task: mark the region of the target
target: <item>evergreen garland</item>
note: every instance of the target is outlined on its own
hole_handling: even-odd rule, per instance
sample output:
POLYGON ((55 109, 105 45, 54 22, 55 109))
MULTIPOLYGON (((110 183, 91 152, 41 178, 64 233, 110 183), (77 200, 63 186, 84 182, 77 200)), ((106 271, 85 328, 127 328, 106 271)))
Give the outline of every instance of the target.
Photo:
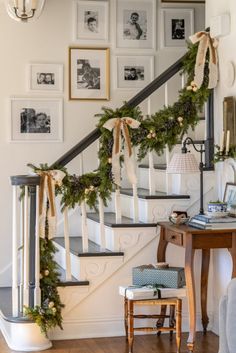
MULTIPOLYGON (((126 105, 123 108, 114 110, 104 107, 102 109, 102 114, 95 115, 100 118, 98 125, 97 125, 101 132, 98 156, 100 163, 96 171, 79 176, 73 175, 69 175, 66 168, 58 167, 54 167, 54 169, 60 169, 66 173, 61 187, 56 186, 56 193, 61 195, 61 200, 62 208, 67 207, 73 207, 85 201, 90 208, 97 208, 98 197, 101 197, 105 205, 111 196, 111 192, 115 186, 113 182, 111 161, 113 144, 113 133, 103 127, 104 123, 111 118, 115 118, 130 117, 139 121, 140 125, 138 129, 129 129, 130 136, 132 145, 138 147, 138 156, 139 160, 143 159, 149 151, 154 151, 159 155, 163 153, 166 145, 171 149, 178 143, 191 126, 193 130, 199 121, 198 114, 202 109, 209 96, 208 81, 208 54, 206 60, 204 80, 201 87, 197 87, 193 80, 194 78, 194 69, 198 47, 198 43, 194 44, 189 43, 187 55, 183 67, 183 71, 187 76, 187 81, 186 85, 179 93, 179 100, 170 106, 165 106, 160 110, 154 114, 144 117, 140 111, 139 107, 131 108, 126 105)), ((53 254, 55 250, 52 243, 47 239, 41 239, 41 273, 42 277, 40 281, 42 293, 42 305, 34 309, 30 308, 25 308, 25 313, 38 323, 44 333, 47 333, 48 329, 57 325, 61 327, 62 322, 61 313, 62 304, 56 289, 56 284, 58 281, 58 275, 53 258, 53 254)), ((30 165, 36 173, 42 170, 50 170, 47 164, 43 164, 37 167, 31 164, 30 165)), ((120 162, 122 165, 123 159, 121 155, 120 162)))

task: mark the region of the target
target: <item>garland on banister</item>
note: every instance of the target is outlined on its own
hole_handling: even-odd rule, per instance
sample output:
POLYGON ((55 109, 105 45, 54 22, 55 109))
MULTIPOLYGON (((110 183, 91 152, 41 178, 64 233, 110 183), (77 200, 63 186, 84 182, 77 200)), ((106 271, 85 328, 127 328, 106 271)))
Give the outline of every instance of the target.
MULTIPOLYGON (((183 67, 183 72, 187 77, 186 85, 179 93, 179 100, 172 105, 165 106, 157 112, 144 117, 139 107, 132 108, 126 105, 121 109, 102 108, 102 113, 97 115, 100 119, 97 125, 101 132, 98 156, 100 162, 97 170, 80 176, 70 175, 65 168, 59 168, 65 175, 60 186, 56 186, 56 193, 61 195, 62 210, 66 207, 73 208, 84 201, 91 208, 96 208, 99 196, 106 206, 113 189, 119 187, 120 179, 120 165, 124 164, 129 167, 128 179, 136 182, 134 171, 131 164, 132 148, 137 147, 139 160, 143 159, 149 151, 155 151, 159 156, 167 145, 171 149, 179 142, 190 127, 194 129, 199 120, 198 114, 207 100, 210 92, 208 86, 213 82, 209 78, 210 58, 213 54, 206 47, 203 67, 201 67, 200 74, 196 59, 198 57, 199 41, 194 44, 188 44, 188 51, 183 67), (199 74, 201 85, 197 85, 195 80, 199 81, 199 74)), ((56 284, 58 280, 57 270, 52 257, 55 250, 49 239, 41 239, 41 273, 42 277, 40 282, 42 293, 42 305, 34 309, 26 307, 26 314, 36 321, 40 326, 43 332, 47 333, 48 329, 62 323, 61 312, 62 304, 56 290, 56 284)), ((42 176, 42 171, 51 171, 47 165, 41 165, 37 167, 30 165, 36 173, 42 176)), ((208 46, 210 42, 209 33, 201 32, 206 40, 208 46)))

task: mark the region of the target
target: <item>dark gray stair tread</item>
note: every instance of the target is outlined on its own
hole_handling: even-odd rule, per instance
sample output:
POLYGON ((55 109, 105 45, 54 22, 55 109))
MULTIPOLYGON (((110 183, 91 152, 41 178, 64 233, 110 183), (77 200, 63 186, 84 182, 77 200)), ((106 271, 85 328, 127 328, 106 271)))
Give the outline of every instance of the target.
MULTIPOLYGON (((166 164, 154 164, 154 169, 162 170, 166 170, 166 164)), ((147 164, 141 164, 140 163, 139 168, 149 168, 149 165, 147 164)))
MULTIPOLYGON (((125 254, 122 252, 113 252, 107 249, 101 249, 101 247, 97 244, 90 240, 88 242, 88 252, 83 252, 82 249, 82 237, 70 237, 70 251, 75 255, 81 257, 105 256, 122 256, 125 254)), ((64 237, 57 237, 52 239, 59 245, 63 247, 64 247, 64 237)))
MULTIPOLYGON (((165 192, 160 191, 156 191, 151 195, 149 194, 149 190, 147 189, 142 188, 138 188, 138 197, 142 199, 188 199, 191 197, 188 195, 182 195, 172 194, 168 194, 165 192)), ((122 193, 120 194, 131 196, 133 195, 133 189, 127 188, 122 188, 120 192, 122 193)))
MULTIPOLYGON (((105 212, 104 215, 104 224, 107 226, 114 228, 128 228, 135 227, 133 228, 144 227, 156 227, 156 223, 141 223, 143 222, 136 223, 130 218, 123 216, 122 215, 121 222, 122 223, 116 223, 116 217, 115 213, 111 212, 105 212)), ((99 214, 97 213, 87 213, 87 218, 88 218, 98 223, 99 223, 99 214)))
POLYGON ((10 287, 0 287, 0 309, 2 312, 6 321, 15 322, 19 323, 22 322, 32 322, 32 320, 30 320, 26 317, 22 316, 24 315, 20 313, 18 317, 13 317, 12 314, 12 288, 10 287))

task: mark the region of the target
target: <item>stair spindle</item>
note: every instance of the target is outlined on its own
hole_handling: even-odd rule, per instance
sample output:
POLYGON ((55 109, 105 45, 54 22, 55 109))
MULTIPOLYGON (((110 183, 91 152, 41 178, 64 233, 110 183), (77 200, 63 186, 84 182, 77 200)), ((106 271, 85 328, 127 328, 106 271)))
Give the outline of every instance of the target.
MULTIPOLYGON (((155 189, 155 174, 153 158, 153 154, 154 153, 150 152, 148 154, 149 163, 148 176, 149 194, 151 195, 154 193, 155 189)), ((150 96, 147 100, 147 110, 149 117, 151 114, 151 100, 150 96)))
POLYGON ((116 187, 115 194, 115 209, 116 219, 116 223, 121 223, 121 205, 120 188, 118 187, 116 187))
MULTIPOLYGON (((165 105, 167 108, 168 104, 168 83, 166 82, 164 86, 164 95, 165 105)), ((166 153, 166 165, 168 168, 168 166, 170 159, 170 154, 168 146, 166 145, 165 151, 166 153)), ((166 178, 165 176, 166 182, 166 192, 168 195, 169 191, 169 176, 166 172, 166 178)))
POLYGON ((17 317, 19 308, 18 307, 18 255, 17 234, 17 186, 13 186, 13 204, 12 225, 12 275, 12 313, 13 317, 17 317))
POLYGON ((34 298, 34 306, 39 306, 41 303, 41 299, 40 280, 40 244, 39 225, 39 186, 36 186, 36 210, 35 229, 35 279, 34 298))
POLYGON ((83 157, 83 153, 80 153, 78 157, 79 159, 79 167, 80 175, 83 175, 84 173, 84 168, 83 157))
POLYGON ((19 297, 19 310, 22 314, 23 310, 23 286, 24 268, 24 253, 23 249, 24 239, 24 198, 22 198, 20 202, 20 247, 21 245, 20 254, 20 281, 19 292, 20 290, 19 297))
POLYGON ((87 221, 86 208, 86 204, 84 200, 81 204, 82 222, 82 244, 83 252, 88 252, 88 232, 87 221))
POLYGON ((23 305, 25 306, 29 306, 29 207, 28 190, 28 186, 25 186, 24 189, 24 271, 23 292, 23 305))
POLYGON ((65 250, 65 254, 66 272, 66 280, 68 281, 72 279, 71 268, 70 248, 69 230, 68 215, 68 209, 66 206, 63 212, 64 220, 64 234, 65 250))
POLYGON ((105 231, 104 216, 104 205, 103 201, 101 197, 99 197, 99 217, 100 225, 99 223, 100 231, 100 245, 102 249, 105 249, 106 247, 105 231))

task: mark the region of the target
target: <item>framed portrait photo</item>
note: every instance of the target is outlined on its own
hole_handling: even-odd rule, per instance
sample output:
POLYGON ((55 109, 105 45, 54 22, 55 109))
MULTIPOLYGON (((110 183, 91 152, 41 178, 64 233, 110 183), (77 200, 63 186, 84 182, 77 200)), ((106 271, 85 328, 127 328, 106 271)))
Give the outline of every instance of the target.
POLYGON ((10 98, 10 141, 15 142, 59 142, 63 140, 63 102, 61 98, 16 98, 10 98))
POLYGON ((92 1, 74 0, 74 12, 75 16, 74 23, 74 40, 102 40, 104 41, 108 40, 108 33, 109 21, 108 17, 109 9, 109 5, 108 1, 92 1))
POLYGON ((154 64, 154 60, 153 56, 117 56, 117 88, 126 89, 133 89, 142 88, 148 85, 152 81, 154 72, 153 68, 154 64))
POLYGON ((156 28, 155 18, 156 8, 156 0, 146 0, 145 2, 141 0, 117 0, 116 7, 116 44, 117 48, 135 48, 154 49, 155 38, 156 28))
POLYGON ((227 203, 227 210, 231 216, 232 216, 236 217, 236 184, 227 182, 225 188, 224 197, 223 201, 227 203))
POLYGON ((45 91, 62 92, 63 90, 63 64, 47 64, 33 63, 28 65, 28 90, 37 92, 41 91, 45 91))
POLYGON ((174 8, 165 8, 161 10, 161 34, 162 32, 161 45, 163 47, 186 47, 186 41, 194 32, 194 9, 174 8))
POLYGON ((73 47, 69 47, 69 100, 109 100, 109 93, 110 89, 109 85, 110 55, 109 48, 93 48, 73 47))

